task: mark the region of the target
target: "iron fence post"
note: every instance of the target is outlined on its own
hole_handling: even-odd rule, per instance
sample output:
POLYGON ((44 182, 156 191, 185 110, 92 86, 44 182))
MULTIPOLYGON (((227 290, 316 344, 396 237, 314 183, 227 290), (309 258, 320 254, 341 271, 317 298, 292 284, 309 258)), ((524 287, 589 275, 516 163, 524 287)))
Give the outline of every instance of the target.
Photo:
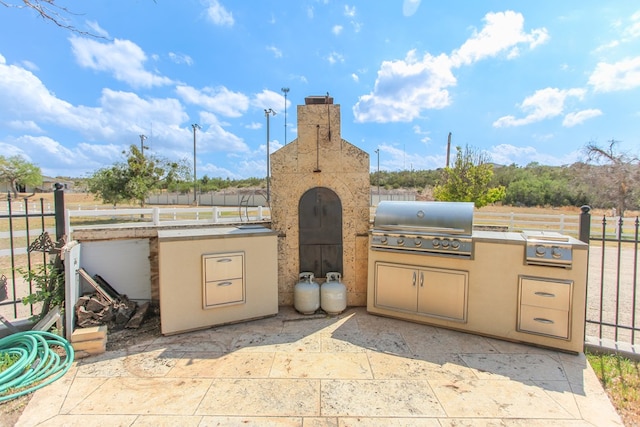
POLYGON ((59 183, 55 183, 54 198, 55 219, 56 227, 56 241, 60 241, 64 237, 66 233, 65 228, 65 215, 64 198, 63 185, 59 183))
POLYGON ((590 212, 591 208, 587 205, 583 205, 581 208, 580 220, 579 229, 579 239, 583 242, 588 244, 590 239, 590 233, 591 217, 590 212))

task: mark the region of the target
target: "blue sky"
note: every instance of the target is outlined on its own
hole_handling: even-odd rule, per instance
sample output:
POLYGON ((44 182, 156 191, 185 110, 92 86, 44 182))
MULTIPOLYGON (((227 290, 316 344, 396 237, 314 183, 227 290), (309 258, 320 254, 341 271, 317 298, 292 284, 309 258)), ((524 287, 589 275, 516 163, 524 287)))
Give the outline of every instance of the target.
POLYGON ((202 127, 196 132, 198 177, 246 178, 266 176, 266 108, 278 112, 270 118, 270 148, 272 152, 296 138, 296 106, 303 104, 305 96, 330 94, 341 107, 342 137, 371 154, 371 169, 375 172, 379 148, 380 168, 388 171, 430 169, 445 166, 447 135, 452 132, 452 146, 470 146, 488 153, 495 163, 565 165, 584 159, 582 150, 590 140, 605 146, 611 138, 620 141, 619 150, 637 153, 640 132, 640 6, 628 1, 459 1, 408 0, 368 1, 304 0, 296 1, 166 0, 60 0, 73 14, 60 14, 67 24, 97 37, 70 32, 40 18, 33 11, 0 6, 0 155, 20 155, 39 165, 45 175, 83 177, 123 159, 121 152, 144 137, 149 150, 159 156, 193 163, 193 123, 202 127), (286 101, 286 140, 284 87, 289 88, 286 101))

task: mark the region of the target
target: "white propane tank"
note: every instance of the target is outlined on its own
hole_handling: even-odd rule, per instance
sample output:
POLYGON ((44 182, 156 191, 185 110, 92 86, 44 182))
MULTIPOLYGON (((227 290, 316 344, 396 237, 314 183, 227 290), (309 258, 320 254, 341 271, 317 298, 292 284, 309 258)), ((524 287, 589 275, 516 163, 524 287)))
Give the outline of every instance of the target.
POLYGON ((314 274, 311 272, 303 272, 299 274, 299 281, 294 287, 294 308, 302 314, 314 314, 320 306, 320 286, 314 280, 314 274))
POLYGON ((346 287, 341 281, 341 274, 337 272, 329 272, 326 276, 326 282, 321 287, 320 293, 321 307, 327 314, 334 315, 340 314, 341 312, 345 310, 347 304, 346 287))

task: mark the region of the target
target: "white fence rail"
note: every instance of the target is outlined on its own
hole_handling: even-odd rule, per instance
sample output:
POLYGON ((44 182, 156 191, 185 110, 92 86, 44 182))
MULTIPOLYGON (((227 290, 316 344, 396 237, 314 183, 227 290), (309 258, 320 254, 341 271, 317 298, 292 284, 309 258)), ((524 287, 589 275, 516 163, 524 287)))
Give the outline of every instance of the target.
POLYGON ((503 229, 507 231, 538 230, 545 230, 558 232, 576 237, 579 235, 579 226, 580 216, 577 214, 573 215, 559 214, 528 214, 511 212, 507 213, 483 212, 476 212, 474 215, 474 227, 493 227, 503 229))
POLYGON ((119 227, 140 227, 178 225, 252 223, 270 221, 270 210, 265 207, 222 207, 214 206, 201 208, 161 208, 157 207, 149 208, 109 209, 83 210, 65 210, 65 221, 67 236, 69 241, 74 228, 81 229, 119 227))

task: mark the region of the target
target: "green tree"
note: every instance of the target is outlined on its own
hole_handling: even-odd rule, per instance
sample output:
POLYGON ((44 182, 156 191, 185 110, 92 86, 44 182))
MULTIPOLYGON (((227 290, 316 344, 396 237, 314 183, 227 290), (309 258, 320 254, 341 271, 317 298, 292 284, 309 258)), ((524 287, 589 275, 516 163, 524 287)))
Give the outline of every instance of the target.
POLYGON ((17 196, 18 190, 18 186, 35 186, 42 183, 42 176, 40 168, 34 164, 27 161, 22 157, 18 155, 9 157, 0 156, 0 180, 8 182, 15 198, 17 196))
POLYGON ((106 203, 110 203, 114 205, 127 201, 131 202, 135 201, 144 207, 145 201, 151 192, 168 188, 188 179, 190 172, 186 162, 172 162, 149 154, 145 155, 140 151, 136 145, 131 145, 128 152, 123 152, 127 161, 114 164, 113 166, 96 171, 89 179, 88 189, 90 193, 94 194, 106 203))
POLYGON ((503 199, 505 195, 505 187, 500 185, 495 187, 489 187, 493 174, 493 167, 489 160, 488 155, 466 146, 464 150, 458 146, 455 162, 453 167, 446 167, 442 172, 442 179, 434 188, 434 196, 435 200, 448 201, 473 202, 478 208, 503 199))

